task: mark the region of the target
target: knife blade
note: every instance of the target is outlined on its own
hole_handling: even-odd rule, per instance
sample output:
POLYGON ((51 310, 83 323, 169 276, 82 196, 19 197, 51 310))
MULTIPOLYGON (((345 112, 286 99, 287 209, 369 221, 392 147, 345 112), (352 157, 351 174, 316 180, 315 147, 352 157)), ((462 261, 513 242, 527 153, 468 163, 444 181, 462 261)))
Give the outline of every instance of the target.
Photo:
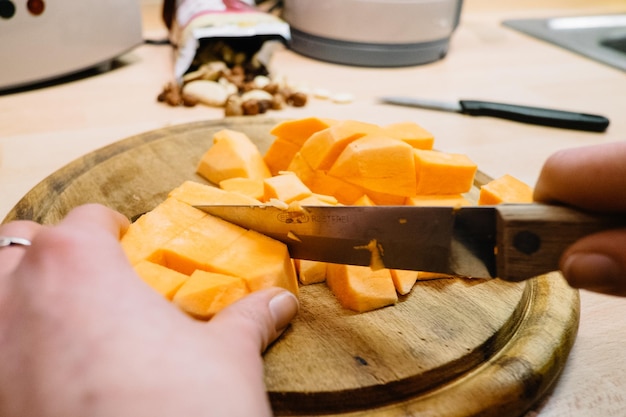
POLYGON ((456 102, 447 102, 407 97, 388 96, 379 98, 384 103, 398 105, 453 112, 475 116, 488 116, 530 124, 593 132, 603 132, 607 129, 610 122, 608 118, 598 115, 560 110, 545 108, 477 100, 460 100, 456 102))
POLYGON ((621 216, 599 216, 565 207, 539 204, 513 204, 509 205, 467 207, 363 206, 309 206, 296 209, 283 209, 268 205, 249 206, 199 205, 194 207, 230 222, 266 235, 286 243, 293 258, 348 264, 445 273, 458 276, 478 278, 500 278, 511 281, 519 281, 558 269, 559 258, 567 247, 582 236, 604 229, 626 226, 626 219, 621 216))

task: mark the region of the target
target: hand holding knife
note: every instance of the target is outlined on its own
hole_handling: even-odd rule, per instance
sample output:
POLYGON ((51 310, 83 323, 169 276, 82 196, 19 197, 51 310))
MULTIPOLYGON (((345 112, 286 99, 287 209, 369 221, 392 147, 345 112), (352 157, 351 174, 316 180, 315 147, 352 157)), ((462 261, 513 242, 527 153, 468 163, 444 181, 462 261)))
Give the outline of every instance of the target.
POLYGON ((593 132, 604 132, 609 125, 609 121, 605 116, 544 108, 475 100, 460 100, 456 102, 445 102, 405 97, 386 96, 379 98, 383 103, 453 112, 475 116, 489 116, 537 125, 593 132))

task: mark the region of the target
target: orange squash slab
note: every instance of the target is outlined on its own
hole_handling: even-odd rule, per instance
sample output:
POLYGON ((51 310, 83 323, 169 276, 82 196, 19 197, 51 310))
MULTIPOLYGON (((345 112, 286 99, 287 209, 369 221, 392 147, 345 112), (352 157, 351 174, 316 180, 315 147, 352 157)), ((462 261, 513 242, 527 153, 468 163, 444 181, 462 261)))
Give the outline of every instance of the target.
POLYGON ((417 280, 420 281, 434 280, 443 279, 452 279, 456 278, 456 276, 448 274, 424 271, 418 271, 417 274, 417 280))
POLYGON ((316 177, 316 173, 304 159, 300 153, 298 152, 293 158, 288 167, 287 166, 287 171, 292 172, 300 178, 302 182, 310 188, 316 177))
POLYGON ((187 313, 192 316, 199 319, 208 320, 221 310, 236 301, 247 295, 249 292, 245 282, 242 278, 221 274, 203 271, 195 271, 176 293, 173 298, 173 302, 180 308, 187 313))
POLYGON ((263 160, 272 175, 276 175, 281 171, 287 170, 292 159, 300 150, 300 145, 298 145, 285 139, 279 137, 274 140, 263 157, 263 160))
POLYGON ((324 282, 326 279, 327 263, 316 261, 295 259, 294 262, 299 281, 303 285, 309 285, 324 282))
POLYGON ((419 125, 413 122, 408 121, 406 122, 400 122, 387 125, 383 127, 383 134, 401 140, 405 142, 414 148, 427 150, 431 150, 433 148, 434 140, 434 135, 419 125))
POLYGON ((353 202, 367 192, 363 188, 340 179, 329 175, 325 172, 321 170, 316 170, 309 184, 307 184, 313 192, 326 195, 331 195, 337 199, 339 203, 348 205, 353 203, 353 202))
POLYGON ((240 177, 260 179, 272 176, 262 157, 256 145, 244 133, 227 129, 224 129, 214 134, 213 144, 205 153, 202 157, 197 167, 197 173, 206 179, 216 184, 225 179, 236 177, 240 177))
POLYGON ((335 205, 339 204, 335 198, 323 195, 317 194, 312 194, 311 196, 298 200, 297 199, 297 203, 301 206, 318 206, 331 205, 335 205))
POLYGON ((248 287, 251 292, 274 286, 282 287, 297 295, 298 291, 297 277, 293 263, 285 244, 249 229, 245 234, 230 244, 223 250, 210 259, 210 270, 221 273, 242 277, 247 283, 248 287))
POLYGON ((380 206, 389 205, 403 205, 406 200, 406 196, 402 195, 394 195, 382 192, 378 192, 371 190, 367 190, 367 194, 369 198, 373 201, 375 205, 382 205, 380 206))
POLYGON ((238 193, 233 193, 217 188, 213 186, 193 181, 185 181, 178 187, 172 190, 168 195, 169 197, 180 201, 189 205, 215 204, 234 205, 240 204, 245 205, 250 205, 261 204, 260 201, 248 196, 238 193))
POLYGON ((492 205, 504 203, 529 203, 533 202, 533 188, 520 180, 510 175, 507 174, 486 184, 480 187, 480 191, 478 205, 492 205))
POLYGON ((395 287, 388 269, 381 269, 374 271, 368 267, 362 266, 335 264, 327 264, 327 284, 342 306, 357 312, 365 312, 391 305, 396 303, 398 299, 395 287))
POLYGON ((463 154, 455 154, 426 150, 414 149, 417 185, 415 194, 460 194, 468 192, 472 187, 477 166, 470 158, 463 154))
POLYGON ((134 265, 135 270, 142 280, 159 293, 169 300, 171 300, 178 289, 186 282, 189 277, 176 271, 170 269, 158 264, 143 260, 134 265))
POLYGON ((376 206, 376 205, 368 195, 364 194, 353 203, 353 205, 358 206, 376 206))
POLYGON ((150 257, 164 244, 196 222, 207 216, 204 212, 196 209, 173 198, 168 198, 148 213, 144 214, 131 224, 121 240, 121 244, 131 264, 135 264, 140 261, 150 257))
POLYGON ((291 142, 300 148, 309 137, 313 134, 329 127, 338 122, 332 119, 313 117, 307 117, 298 119, 283 121, 274 126, 270 131, 270 133, 280 139, 291 142))
POLYGON ((258 201, 262 201, 264 196, 264 187, 263 180, 257 179, 243 178, 237 177, 224 180, 219 183, 219 188, 230 193, 237 193, 254 199, 258 201))
POLYGON ((454 207, 469 206, 473 204, 461 194, 450 194, 438 195, 435 194, 431 195, 418 195, 406 198, 405 205, 420 206, 449 206, 454 207))
POLYGON ((348 144, 329 170, 329 175, 339 178, 368 190, 400 196, 410 196, 415 194, 416 185, 414 148, 402 141, 388 137, 371 134, 357 139, 348 144))
POLYGON ((405 295, 409 293, 415 284, 417 280, 418 276, 418 272, 416 271, 390 269, 392 280, 398 294, 405 295))
POLYGON ((315 170, 328 170, 348 144, 357 139, 370 133, 378 132, 380 127, 373 124, 350 120, 346 120, 337 123, 330 127, 315 133, 308 138, 301 148, 300 152, 305 161, 315 170))
POLYGON ((149 260, 189 276, 197 269, 209 271, 213 271, 212 264, 213 258, 247 233, 245 229, 213 216, 207 215, 159 247, 158 251, 149 260))
POLYGON ((301 181, 299 177, 292 173, 286 172, 269 178, 267 178, 263 181, 264 187, 264 200, 268 201, 273 198, 289 203, 293 201, 303 199, 312 195, 312 191, 301 181))

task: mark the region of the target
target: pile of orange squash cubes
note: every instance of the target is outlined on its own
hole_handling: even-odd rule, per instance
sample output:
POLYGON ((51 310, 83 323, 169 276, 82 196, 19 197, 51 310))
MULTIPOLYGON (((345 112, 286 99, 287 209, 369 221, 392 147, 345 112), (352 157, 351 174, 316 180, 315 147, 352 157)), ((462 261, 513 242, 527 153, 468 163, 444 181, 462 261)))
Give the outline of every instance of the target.
POLYGON ((297 295, 299 286, 326 283, 343 308, 364 312, 392 305, 398 301, 398 297, 409 293, 418 280, 441 277, 436 274, 345 265, 292 259, 283 243, 209 215, 193 207, 198 204, 269 204, 286 207, 314 205, 444 205, 455 206, 532 201, 532 188, 512 176, 506 175, 481 187, 478 202, 471 202, 466 196, 472 188, 477 167, 466 155, 433 151, 434 136, 412 121, 383 126, 352 120, 336 120, 308 117, 278 123, 270 132, 275 138, 266 153, 262 154, 252 140, 242 132, 225 129, 215 133, 212 145, 201 158, 196 172, 212 184, 188 180, 170 192, 166 200, 134 222, 120 241, 139 277, 194 318, 209 319, 223 308, 251 292, 273 286, 283 287, 297 295))

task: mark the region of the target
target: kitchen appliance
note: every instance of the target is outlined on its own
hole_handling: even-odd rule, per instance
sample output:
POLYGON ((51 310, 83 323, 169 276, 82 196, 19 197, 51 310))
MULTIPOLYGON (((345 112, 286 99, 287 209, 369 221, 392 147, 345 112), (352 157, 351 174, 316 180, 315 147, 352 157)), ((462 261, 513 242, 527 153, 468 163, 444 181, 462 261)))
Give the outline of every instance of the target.
POLYGON ((422 64, 442 59, 448 52, 450 38, 459 23, 463 0, 284 0, 283 18, 290 24, 292 40, 291 47, 294 51, 313 58, 342 64, 377 67, 392 67, 422 64))
POLYGON ((139 1, 117 0, 100 1, 96 0, 57 0, 53 1, 37 0, 0 0, 0 55, 2 62, 0 69, 0 90, 22 87, 64 76, 111 62, 114 58, 136 46, 142 42, 140 6, 139 1))

